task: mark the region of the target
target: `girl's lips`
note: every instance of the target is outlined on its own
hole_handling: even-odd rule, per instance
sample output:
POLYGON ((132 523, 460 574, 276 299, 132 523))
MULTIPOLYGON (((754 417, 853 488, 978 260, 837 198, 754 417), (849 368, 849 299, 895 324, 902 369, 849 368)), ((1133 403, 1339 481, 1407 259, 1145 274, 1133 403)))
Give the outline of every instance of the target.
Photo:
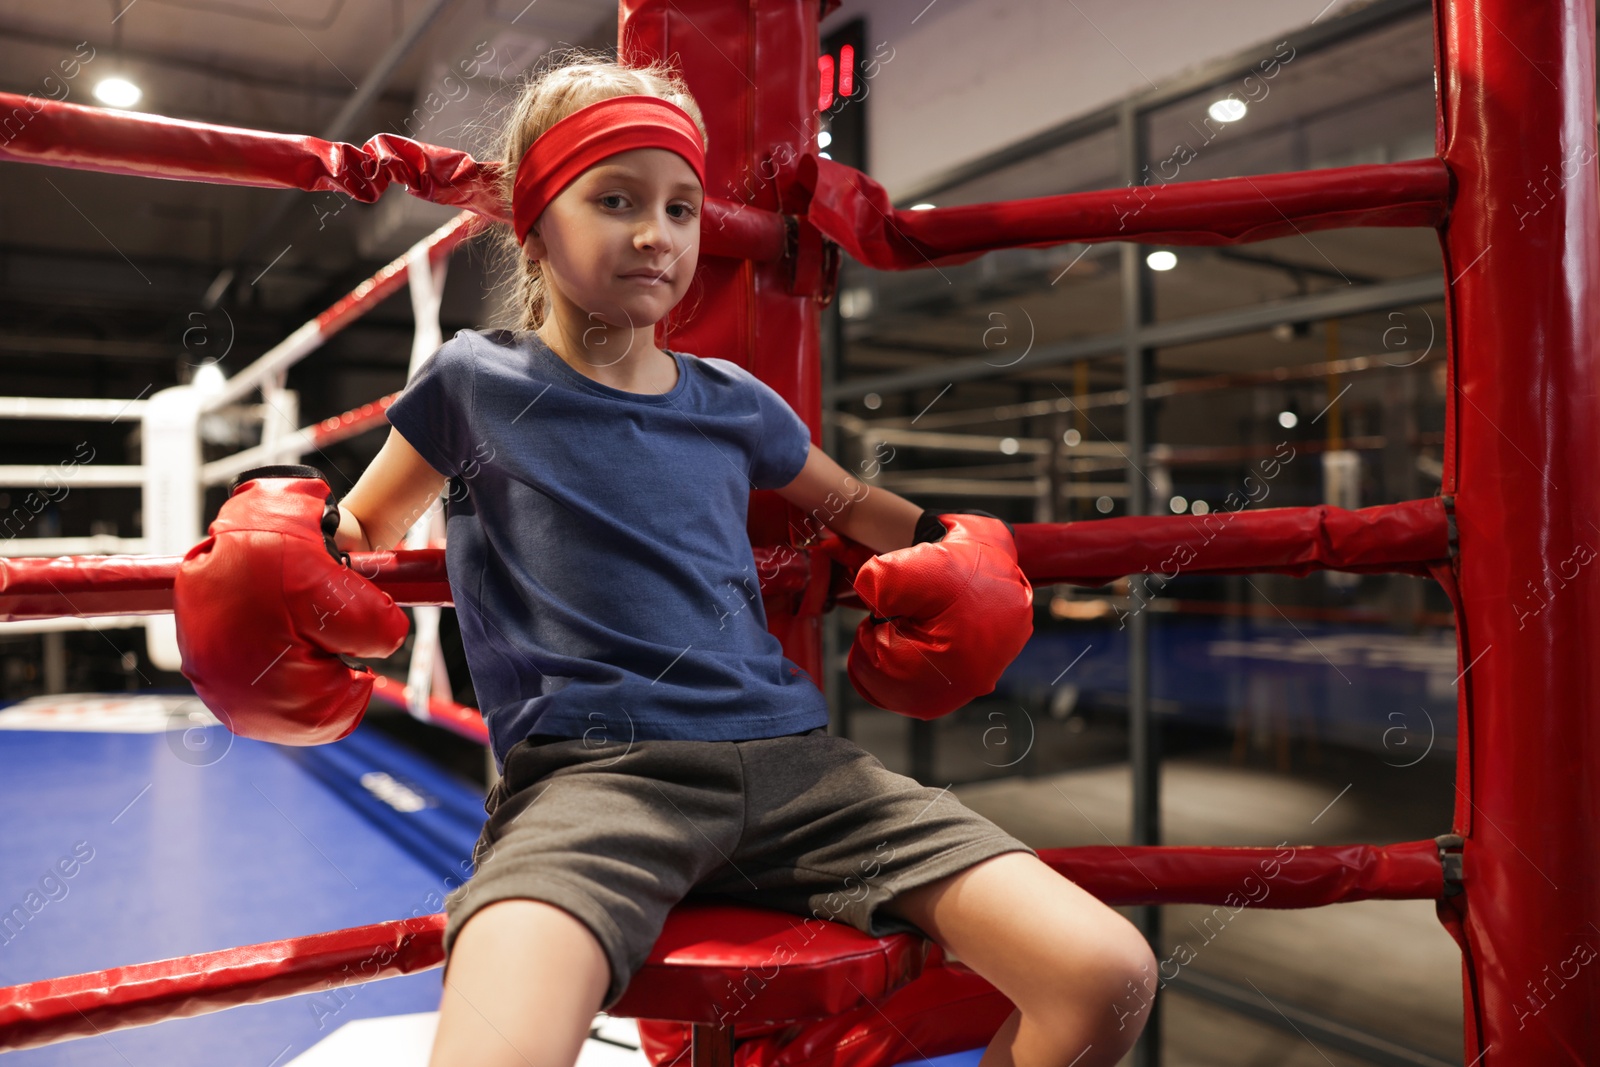
POLYGON ((648 273, 638 273, 620 276, 625 280, 629 280, 651 285, 665 284, 666 280, 664 276, 658 274, 648 273))

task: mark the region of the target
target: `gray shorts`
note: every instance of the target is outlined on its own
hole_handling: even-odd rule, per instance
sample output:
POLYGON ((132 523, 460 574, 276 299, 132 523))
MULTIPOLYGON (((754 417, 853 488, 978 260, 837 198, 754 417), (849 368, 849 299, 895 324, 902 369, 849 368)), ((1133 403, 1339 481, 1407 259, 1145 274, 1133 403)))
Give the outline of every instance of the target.
POLYGON ((521 741, 506 754, 503 776, 485 799, 487 819, 475 851, 476 873, 447 898, 446 954, 468 919, 485 905, 508 899, 533 899, 556 905, 582 921, 602 945, 612 973, 602 1008, 615 1004, 652 948, 672 907, 685 897, 713 897, 846 923, 873 936, 922 930, 877 908, 903 890, 937 880, 1001 853, 1032 850, 948 793, 891 771, 863 748, 820 727, 804 734, 740 741, 657 740, 589 745, 583 738, 521 741))

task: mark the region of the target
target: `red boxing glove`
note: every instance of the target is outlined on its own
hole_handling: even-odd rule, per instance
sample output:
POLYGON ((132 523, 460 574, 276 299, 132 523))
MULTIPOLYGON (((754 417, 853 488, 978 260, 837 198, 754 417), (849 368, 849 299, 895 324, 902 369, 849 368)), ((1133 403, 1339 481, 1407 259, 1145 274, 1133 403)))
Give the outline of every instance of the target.
POLYGON ((183 672, 202 701, 238 736, 302 747, 336 741, 352 733, 364 714, 375 679, 367 668, 348 666, 340 655, 383 657, 397 651, 408 631, 407 617, 388 595, 348 567, 348 557, 333 546, 339 513, 331 490, 315 467, 278 465, 245 472, 207 531, 211 535, 190 549, 179 566, 174 585, 174 605, 183 672))
POLYGON ((848 675, 856 691, 872 705, 920 719, 938 718, 993 690, 1005 668, 1014 660, 1033 633, 1033 589, 1021 570, 1009 525, 992 516, 956 513, 936 515, 926 511, 918 525, 918 544, 869 558, 855 575, 854 589, 872 614, 859 625, 848 659, 848 675))

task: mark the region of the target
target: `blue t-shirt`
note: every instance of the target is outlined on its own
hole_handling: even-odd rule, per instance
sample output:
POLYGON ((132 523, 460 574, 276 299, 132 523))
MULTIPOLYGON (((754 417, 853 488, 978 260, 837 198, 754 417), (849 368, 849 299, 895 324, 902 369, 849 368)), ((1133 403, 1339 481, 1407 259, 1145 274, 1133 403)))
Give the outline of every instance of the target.
POLYGON ((533 332, 462 330, 439 348, 388 410, 389 421, 436 470, 452 479, 447 487, 448 573, 468 662, 498 766, 512 746, 532 732, 593 739, 595 743, 658 739, 743 740, 802 732, 828 723, 825 697, 769 632, 746 523, 750 491, 785 487, 802 469, 812 441, 807 426, 774 390, 734 362, 673 352, 679 381, 659 396, 622 391, 591 380, 564 362, 533 332))

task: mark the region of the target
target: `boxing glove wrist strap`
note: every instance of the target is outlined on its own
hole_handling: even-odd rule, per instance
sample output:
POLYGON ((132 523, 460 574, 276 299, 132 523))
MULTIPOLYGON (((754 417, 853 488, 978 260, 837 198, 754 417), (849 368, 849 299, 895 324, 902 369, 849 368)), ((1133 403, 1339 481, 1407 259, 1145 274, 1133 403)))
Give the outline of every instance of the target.
POLYGON ((1014 538, 1015 531, 1011 524, 991 513, 976 509, 961 509, 961 511, 937 513, 930 510, 924 510, 917 521, 914 533, 914 544, 941 541, 946 533, 946 529, 939 519, 939 514, 969 514, 996 519, 1003 523, 1014 538))
MULTIPOLYGON (((230 496, 244 483, 251 480, 266 478, 295 478, 314 479, 328 485, 328 481, 319 469, 313 466, 301 464, 265 465, 249 469, 238 475, 230 487, 230 496)), ((320 521, 320 528, 325 546, 332 557, 344 564, 349 564, 349 553, 338 548, 335 538, 340 524, 340 514, 336 495, 329 484, 325 505, 320 521)))
POLYGON ((321 471, 313 466, 302 464, 282 464, 257 467, 241 472, 234 480, 229 488, 230 496, 243 482, 260 478, 308 478, 327 481, 321 471))

